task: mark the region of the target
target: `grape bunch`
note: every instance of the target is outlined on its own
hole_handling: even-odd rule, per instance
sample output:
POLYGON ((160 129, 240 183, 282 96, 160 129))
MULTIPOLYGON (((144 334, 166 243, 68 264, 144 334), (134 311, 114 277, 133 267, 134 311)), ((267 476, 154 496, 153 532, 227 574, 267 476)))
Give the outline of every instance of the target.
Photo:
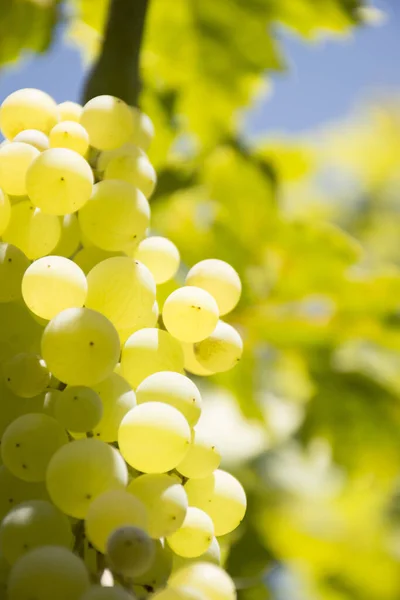
POLYGON ((239 276, 229 264, 217 259, 202 260, 185 274, 174 242, 150 232, 150 199, 156 184, 156 174, 146 154, 154 133, 149 116, 111 96, 96 97, 83 106, 68 101, 59 105, 41 90, 22 89, 7 96, 0 108, 0 127, 5 139, 0 148, 0 426, 1 450, 0 483, 0 596, 9 600, 125 600, 150 597, 159 600, 233 600, 236 596, 233 581, 220 565, 219 537, 235 530, 245 515, 246 495, 237 478, 219 468, 221 457, 215 443, 201 426, 202 398, 197 386, 188 375, 207 376, 232 369, 243 354, 240 334, 222 318, 237 305, 242 290, 239 276), (173 280, 177 283, 162 305, 157 303, 157 287, 173 280))

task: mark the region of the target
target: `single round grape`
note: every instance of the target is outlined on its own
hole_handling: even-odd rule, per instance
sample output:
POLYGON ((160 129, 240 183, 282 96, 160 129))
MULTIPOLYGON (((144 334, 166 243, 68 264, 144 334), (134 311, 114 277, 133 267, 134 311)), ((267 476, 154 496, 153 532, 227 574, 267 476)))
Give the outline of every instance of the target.
POLYGON ((8 225, 11 217, 11 206, 10 201, 7 195, 0 188, 0 236, 4 232, 8 225))
POLYGON ((181 462, 176 468, 183 475, 188 478, 199 479, 207 477, 212 474, 214 470, 218 468, 221 460, 221 456, 214 443, 210 440, 208 436, 201 431, 193 430, 193 434, 191 444, 187 453, 181 462))
POLYGON ((178 270, 180 262, 180 255, 176 246, 169 239, 158 236, 152 236, 141 241, 135 252, 135 258, 143 263, 149 269, 153 276, 156 283, 161 284, 167 282, 175 276, 178 270))
POLYGON ((104 173, 104 179, 122 180, 127 182, 138 188, 144 194, 146 198, 150 198, 154 190, 156 183, 156 173, 147 156, 140 148, 131 144, 125 144, 123 148, 119 149, 113 157, 109 160, 104 173))
POLYGON ((82 385, 91 386, 95 385, 110 375, 119 359, 120 347, 118 335, 114 327, 108 319, 99 313, 87 308, 70 308, 61 312, 49 322, 44 331, 42 338, 42 355, 51 372, 61 381, 70 385, 82 385))
POLYGON ((133 120, 133 130, 129 141, 134 144, 146 152, 149 148, 154 137, 154 126, 149 116, 135 107, 131 107, 131 113, 133 120))
POLYGON ((201 288, 191 286, 187 286, 178 289, 172 292, 165 301, 163 309, 163 319, 165 327, 173 336, 181 341, 194 343, 201 341, 210 335, 214 329, 218 321, 219 314, 216 302, 210 294, 201 288))
POLYGON ((243 349, 243 343, 241 337, 234 327, 220 320, 211 335, 194 346, 194 353, 199 363, 208 370, 214 373, 224 372, 233 368, 239 361, 242 355, 243 349))
POLYGON ((138 404, 149 402, 162 402, 170 405, 179 410, 187 420, 190 426, 193 427, 199 419, 201 414, 201 406, 202 402, 200 393, 196 385, 187 377, 179 373, 168 371, 160 371, 149 376, 140 383, 136 391, 138 404))
POLYGON ((26 178, 26 184, 27 192, 32 203, 39 208, 52 215, 65 215, 79 210, 90 198, 93 187, 93 173, 87 161, 79 154, 71 149, 63 148, 51 148, 39 155, 29 168, 26 178))
POLYGON ((11 216, 9 224, 3 235, 3 241, 13 244, 22 250, 30 260, 34 260, 51 253, 59 242, 61 235, 61 227, 59 219, 54 215, 44 213, 39 208, 35 208, 31 202, 25 200, 11 206, 11 216))
POLYGON ((13 139, 19 132, 29 129, 36 129, 43 132, 47 135, 51 129, 58 121, 58 111, 56 103, 49 95, 42 91, 35 89, 26 88, 13 92, 3 101, 0 111, 0 128, 6 138, 13 139))
POLYGON ((123 526, 113 531, 107 540, 106 553, 109 564, 114 572, 130 577, 141 575, 149 569, 155 557, 155 543, 143 529, 133 526, 123 526))
POLYGON ((128 480, 128 474, 126 464, 117 450, 113 447, 99 440, 92 438, 85 438, 71 442, 55 453, 47 469, 46 480, 47 488, 52 501, 61 511, 68 515, 81 519, 85 518, 90 505, 94 499, 107 490, 126 487, 128 480))
POLYGON ((0 187, 8 194, 16 196, 22 196, 27 193, 26 180, 26 175, 29 168, 36 157, 40 156, 40 152, 30 144, 19 142, 12 142, 0 147, 0 187))
POLYGON ((145 378, 154 373, 161 371, 170 371, 183 372, 183 352, 180 344, 168 332, 154 328, 146 328, 138 331, 131 335, 123 346, 121 358, 121 373, 131 385, 135 389, 145 378))
POLYGON ((195 506, 205 511, 212 518, 215 529, 215 535, 220 536, 233 531, 241 522, 245 514, 247 501, 245 492, 242 486, 238 480, 228 472, 218 469, 214 473, 203 479, 190 479, 185 486, 190 505, 195 506))
POLYGON ((100 552, 105 553, 107 541, 112 533, 117 529, 124 526, 129 525, 144 529, 147 527, 147 515, 145 507, 136 497, 124 490, 117 490, 113 489, 105 492, 94 499, 90 505, 85 520, 85 529, 87 537, 94 547, 100 552))
POLYGON ((0 303, 9 302, 21 298, 21 285, 23 276, 30 263, 25 254, 17 247, 11 244, 5 243, 0 243, 0 303))
POLYGON ((209 376, 213 374, 203 367, 198 361, 194 352, 194 344, 186 343, 181 343, 182 347, 184 356, 184 367, 185 371, 198 376, 209 376))
POLYGON ((172 553, 168 546, 165 544, 164 540, 160 540, 154 540, 155 546, 155 557, 150 567, 146 572, 139 576, 132 578, 134 583, 139 586, 142 591, 144 586, 148 587, 149 591, 153 591, 165 585, 172 570, 172 553))
POLYGON ((69 550, 59 546, 44 546, 34 549, 23 556, 14 564, 9 577, 8 596, 9 600, 48 600, 80 600, 81 596, 90 586, 89 575, 83 561, 69 550))
POLYGON ((130 109, 122 100, 109 95, 102 95, 89 100, 84 106, 80 121, 81 125, 88 131, 91 146, 101 150, 108 150, 117 148, 128 141, 133 131, 133 121, 130 109))
POLYGON ((211 544, 214 534, 214 527, 211 518, 203 511, 195 507, 189 506, 183 523, 179 529, 171 535, 167 537, 168 544, 176 554, 186 557, 194 557, 199 556, 205 552, 211 544))
POLYGON ((2 366, 3 376, 7 386, 18 396, 25 398, 31 398, 41 393, 49 385, 51 376, 45 362, 39 355, 32 353, 21 353, 5 361, 2 366))
POLYGON ((88 292, 85 305, 105 315, 113 324, 117 330, 127 328, 137 323, 139 318, 151 312, 156 297, 156 287, 152 275, 144 265, 128 257, 115 257, 104 260, 94 267, 87 276, 88 292))
POLYGON ((74 151, 83 156, 85 156, 89 147, 89 136, 85 129, 78 123, 74 121, 62 121, 53 127, 49 135, 50 146, 53 148, 66 148, 74 151))
POLYGON ((50 145, 48 136, 41 131, 34 129, 27 129, 29 130, 24 130, 17 134, 13 140, 13 142, 21 142, 29 144, 35 148, 40 152, 49 149, 50 145))
POLYGON ((25 302, 29 309, 37 315, 45 319, 50 320, 63 310, 73 307, 82 307, 85 302, 87 293, 87 282, 83 271, 72 261, 67 258, 55 255, 41 258, 32 263, 26 271, 22 281, 22 294, 25 302))
POLYGON ((121 587, 114 586, 112 587, 104 587, 100 585, 92 585, 83 595, 79 600, 132 600, 132 595, 125 590, 121 587))
POLYGON ((118 429, 123 418, 136 404, 136 398, 135 393, 125 379, 116 373, 112 373, 109 377, 93 387, 101 399, 103 411, 101 420, 93 429, 93 435, 102 440, 108 442, 115 442, 118 438, 118 429))
POLYGON ((2 464, 0 467, 0 520, 3 520, 9 511, 21 503, 31 500, 46 500, 49 498, 47 492, 44 482, 30 482, 24 481, 14 475, 2 464))
POLYGON ((195 562, 188 566, 179 570, 170 577, 169 584, 172 587, 188 586, 194 588, 205 594, 208 600, 236 600, 236 592, 234 583, 228 574, 220 567, 208 562, 195 562))
POLYGON ((70 101, 66 101, 59 104, 58 109, 60 121, 72 121, 79 122, 83 110, 81 105, 75 102, 70 101))
POLYGON ((1 454, 4 465, 16 476, 26 481, 35 482, 44 481, 46 476, 46 470, 51 458, 63 445, 67 444, 68 440, 66 432, 55 419, 44 414, 34 413, 29 413, 19 417, 8 426, 2 438, 1 449, 1 454))
POLYGON ((75 432, 87 432, 93 430, 99 423, 101 419, 103 411, 103 406, 100 397, 95 391, 90 388, 82 386, 72 386, 66 388, 62 393, 57 400, 54 413, 57 420, 68 430, 75 432))
POLYGON ((143 503, 146 508, 148 516, 148 531, 150 536, 155 539, 170 535, 178 529, 183 523, 188 506, 187 496, 183 486, 173 477, 167 474, 153 473, 142 475, 132 480, 127 488, 129 492, 135 495, 143 503))
POLYGON ((106 180, 95 184, 91 198, 79 212, 79 221, 82 232, 95 246, 110 251, 119 251, 131 244, 137 244, 144 236, 150 220, 150 208, 148 202, 142 192, 127 182, 115 180, 106 180))
POLYGON ((35 547, 51 545, 71 548, 72 542, 72 534, 69 519, 49 502, 42 500, 31 500, 14 507, 5 517, 0 524, 0 544, 2 552, 8 562, 12 565, 24 554, 35 547))
POLYGON ((239 276, 233 267, 226 262, 216 259, 207 259, 198 263, 192 267, 187 275, 185 283, 190 286, 197 286, 209 292, 215 299, 218 305, 220 316, 229 313, 237 304, 241 295, 241 282, 239 276))
POLYGON ((221 552, 219 544, 217 538, 214 536, 211 543, 206 552, 197 557, 189 558, 180 556, 177 554, 173 554, 173 567, 172 571, 175 572, 184 567, 186 567, 195 562, 210 562, 216 565, 220 565, 221 559, 221 552))
POLYGON ((80 250, 76 254, 73 258, 73 260, 83 271, 87 275, 92 269, 96 265, 105 260, 114 256, 120 256, 123 254, 119 252, 111 252, 98 248, 95 246, 91 246, 89 247, 85 247, 80 250))
POLYGON ((171 406, 157 402, 148 402, 132 409, 124 416, 119 429, 118 440, 121 454, 130 465, 140 471, 147 473, 163 473, 176 467, 183 458, 187 451, 190 443, 190 429, 186 420, 180 412, 171 406))
POLYGON ((72 256, 78 249, 80 245, 80 232, 78 219, 75 213, 73 213, 59 217, 61 225, 61 234, 60 239, 57 245, 54 249, 53 254, 57 256, 62 256, 68 258, 72 256))

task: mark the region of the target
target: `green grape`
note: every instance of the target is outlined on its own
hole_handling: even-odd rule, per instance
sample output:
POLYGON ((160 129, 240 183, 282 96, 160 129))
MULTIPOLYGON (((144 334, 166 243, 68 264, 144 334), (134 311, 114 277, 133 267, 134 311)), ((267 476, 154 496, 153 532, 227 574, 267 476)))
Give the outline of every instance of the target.
POLYGON ((92 438, 87 438, 71 442, 56 452, 52 458, 48 467, 46 477, 47 488, 52 501, 61 511, 68 515, 81 519, 85 518, 91 502, 105 491, 112 489, 126 487, 128 480, 128 474, 126 464, 117 450, 113 447, 99 440, 92 438))
POLYGON ((148 115, 142 112, 137 107, 131 107, 131 112, 133 120, 133 131, 130 137, 130 142, 134 144, 146 152, 149 148, 154 137, 154 127, 152 122, 148 115))
POLYGON ((180 528, 171 535, 167 537, 168 544, 175 553, 184 557, 190 558, 199 556, 205 552, 211 544, 214 534, 214 527, 211 518, 203 511, 195 507, 189 506, 183 523, 180 528))
POLYGON ((80 243, 80 231, 77 215, 73 213, 59 217, 61 225, 61 234, 60 239, 57 245, 54 249, 53 254, 57 256, 62 256, 68 258, 72 256, 78 250, 80 243))
POLYGON ((21 142, 12 142, 0 147, 0 187, 8 194, 16 196, 22 196, 27 193, 27 189, 25 180, 27 172, 32 163, 36 157, 40 156, 40 152, 31 145, 21 142))
POLYGON ((187 286, 178 289, 172 292, 165 301, 162 314, 165 327, 174 337, 183 342, 191 342, 193 343, 201 341, 210 335, 214 329, 218 321, 219 314, 217 305, 213 297, 207 292, 199 287, 187 286))
POLYGON ((133 130, 133 121, 131 112, 128 106, 121 100, 109 95, 102 95, 89 100, 84 106, 80 121, 81 125, 88 131, 91 146, 100 150, 109 150, 117 148, 127 142, 132 134, 133 130))
POLYGON ((103 587, 100 585, 92 585, 83 595, 79 600, 132 600, 132 595, 122 588, 114 586, 112 587, 103 587))
POLYGON ((228 574, 220 567, 209 562, 195 562, 183 568, 172 575, 169 581, 169 586, 174 587, 188 586, 194 588, 205 594, 208 600, 236 600, 236 592, 234 583, 228 574))
POLYGON ((53 99, 46 93, 36 89, 26 88, 13 92, 3 101, 0 111, 0 128, 5 137, 12 140, 19 132, 29 129, 36 129, 43 132, 47 135, 51 129, 58 121, 58 111, 57 106, 53 99))
POLYGON ((121 421, 128 411, 136 405, 136 398, 135 393, 131 388, 125 379, 116 373, 112 373, 111 375, 93 388, 100 397, 102 403, 103 411, 102 417, 98 425, 93 428, 93 435, 106 442, 115 442, 118 438, 118 431, 121 421))
POLYGON ((74 151, 83 156, 85 156, 89 147, 89 136, 84 127, 75 121, 70 121, 63 121, 55 125, 50 132, 49 136, 50 146, 53 148, 66 148, 74 151))
POLYGON ((186 285, 199 287, 209 292, 215 299, 218 305, 220 316, 229 313, 237 304, 241 295, 241 282, 239 276, 233 267, 226 262, 216 259, 206 259, 193 266, 188 273, 185 281, 186 285))
POLYGON ((153 538, 157 538, 164 537, 173 533, 182 525, 185 517, 188 506, 188 502, 186 493, 179 481, 167 474, 154 473, 142 475, 132 480, 128 486, 128 491, 136 496, 146 506, 149 521, 148 528, 149 535, 153 538))
POLYGON ((155 557, 155 543, 143 529, 133 526, 123 526, 113 531, 107 540, 106 553, 108 561, 113 571, 128 577, 132 577, 144 574, 150 568, 155 557))
POLYGON ((136 469, 145 473, 162 473, 175 468, 183 458, 187 451, 190 443, 190 429, 186 420, 180 412, 171 406, 157 402, 148 402, 133 408, 124 416, 119 429, 118 440, 121 454, 130 465, 136 469))
POLYGON ((187 453, 180 464, 176 468, 182 475, 188 478, 198 479, 207 477, 212 474, 214 470, 218 468, 222 457, 212 441, 210 441, 207 435, 201 431, 193 430, 193 434, 191 444, 187 453))
POLYGON ((183 372, 183 352, 180 344, 168 332, 154 328, 146 328, 138 331, 131 335, 126 342, 122 350, 121 361, 121 373, 131 385, 135 389, 145 378, 154 373, 161 371, 170 371, 183 372))
POLYGON ((19 417, 8 426, 2 437, 1 452, 3 463, 14 475, 25 481, 32 482, 44 481, 46 477, 46 469, 53 455, 63 446, 67 444, 68 440, 66 432, 55 419, 45 414, 29 413, 19 417))
POLYGON ((155 546, 155 557, 149 569, 141 575, 133 578, 134 585, 141 586, 141 591, 144 585, 150 592, 164 586, 167 581, 172 569, 172 552, 166 545, 163 540, 154 540, 155 546))
POLYGON ((107 541, 112 533, 119 528, 128 525, 145 529, 147 528, 147 514, 144 505, 136 498, 131 494, 124 490, 117 490, 113 489, 105 492, 95 498, 90 505, 85 520, 85 531, 88 538, 92 545, 100 552, 105 553, 106 549, 107 541))
POLYGON ((20 142, 24 143, 29 144, 35 148, 40 152, 49 149, 50 145, 48 136, 41 131, 34 129, 28 129, 20 132, 14 137, 13 142, 20 142))
POLYGON ((17 247, 11 244, 5 243, 0 243, 0 302, 9 302, 21 298, 21 285, 23 276, 25 271, 30 264, 29 260, 23 252, 17 247))
POLYGON ((195 506, 205 511, 212 518, 215 529, 215 535, 220 536, 233 531, 240 523, 245 515, 246 507, 246 495, 242 486, 238 480, 228 472, 218 469, 214 473, 203 479, 190 479, 185 486, 190 505, 195 506))
POLYGON ((214 373, 224 372, 233 368, 241 358, 243 350, 243 342, 238 332, 230 325, 220 320, 211 335, 194 346, 194 353, 199 363, 207 369, 214 373))
POLYGON ((90 198, 93 187, 93 173, 87 161, 79 154, 71 149, 63 148, 51 148, 39 155, 29 168, 26 178, 26 184, 27 192, 32 203, 39 208, 52 215, 65 215, 79 210, 90 198))
POLYGON ((154 169, 145 153, 138 147, 131 144, 126 144, 114 154, 108 162, 104 172, 104 179, 124 180, 137 188, 144 194, 146 198, 150 198, 154 190, 156 183, 156 174, 154 169))
POLYGON ((149 402, 162 402, 170 405, 179 410, 187 420, 190 426, 193 427, 199 419, 201 414, 201 395, 196 385, 187 377, 179 373, 168 371, 160 371, 149 376, 140 383, 136 391, 138 404, 149 402))
POLYGON ((82 307, 85 302, 87 293, 87 283, 85 275, 78 265, 67 258, 53 255, 41 258, 32 263, 25 272, 22 282, 22 293, 25 303, 32 312, 44 319, 50 320, 63 310, 73 307, 82 307))
POLYGON ((75 432, 87 432, 93 430, 99 423, 101 419, 103 411, 103 407, 102 402, 98 394, 90 388, 79 386, 72 386, 66 388, 58 398, 55 405, 54 412, 55 418, 68 430, 75 432))
POLYGON ((22 250, 30 260, 34 260, 51 253, 58 243, 61 236, 61 226, 58 218, 54 215, 44 213, 39 208, 35 208, 29 201, 25 200, 11 206, 11 216, 9 224, 3 235, 3 241, 13 244, 22 250))
POLYGON ((77 103, 70 101, 65 101, 65 102, 58 104, 58 110, 60 121, 72 121, 79 122, 80 120, 83 109, 81 105, 77 103))
POLYGON ((89 575, 82 560, 69 550, 59 546, 43 546, 34 549, 24 555, 14 564, 10 573, 8 591, 8 600, 56 600, 80 600, 83 594, 90 586, 89 575))
POLYGON ((79 212, 79 221, 82 232, 95 246, 110 251, 122 251, 130 244, 137 244, 144 236, 150 220, 150 208, 148 202, 142 192, 127 182, 115 180, 106 180, 95 184, 91 198, 79 212))
POLYGON ((114 327, 108 319, 99 313, 87 308, 70 308, 61 312, 49 322, 44 331, 42 338, 42 355, 50 371, 61 381, 70 385, 80 385, 91 386, 95 385, 110 375, 119 359, 120 347, 118 335, 114 327))
POLYGON ((4 232, 7 227, 11 217, 11 206, 9 198, 0 188, 0 236, 4 232))
POLYGON ((195 562, 210 562, 217 565, 220 565, 221 559, 221 552, 219 544, 217 538, 214 536, 209 547, 206 552, 197 557, 191 558, 183 557, 176 554, 173 555, 173 567, 172 571, 175 572, 180 569, 186 567, 195 562))
POLYGON ((155 301, 156 287, 152 275, 144 265, 128 257, 115 257, 104 260, 94 267, 87 276, 88 290, 86 306, 100 312, 108 318, 118 330, 134 326, 140 318, 151 312, 155 301))
POLYGON ((135 258, 143 263, 149 269, 153 276, 156 284, 161 284, 167 282, 175 276, 178 270, 180 262, 180 255, 178 249, 169 239, 158 236, 152 236, 141 241, 135 252, 135 258))
POLYGON ((24 481, 14 475, 2 464, 0 467, 0 520, 3 520, 9 511, 21 503, 31 500, 47 500, 48 496, 46 488, 43 482, 36 482, 36 483, 24 481))
POLYGON ((12 566, 21 556, 33 548, 40 546, 46 546, 51 545, 71 548, 72 542, 72 534, 69 519, 49 502, 42 500, 31 500, 20 504, 12 509, 3 519, 0 526, 0 545, 3 555, 12 566))
POLYGON ((184 369, 188 372, 195 375, 200 376, 209 376, 213 374, 203 367, 198 361, 195 355, 194 350, 194 344, 182 343, 182 347, 184 356, 184 369))
POLYGON ((198 590, 187 586, 182 586, 180 587, 168 587, 161 590, 152 596, 152 600, 207 600, 207 596, 198 590))
POLYGON ((121 253, 111 252, 106 251, 96 247, 97 246, 83 247, 73 258, 74 262, 81 268, 86 275, 98 264, 103 261, 114 256, 121 256, 121 253))
POLYGON ((25 398, 31 398, 38 395, 43 392, 50 382, 50 374, 45 362, 39 355, 32 353, 21 353, 5 361, 2 366, 3 376, 8 387, 18 396, 25 398))
POLYGON ((120 339, 121 345, 123 346, 132 334, 141 329, 146 328, 153 328, 157 325, 159 314, 158 304, 156 300, 149 311, 148 306, 146 310, 137 315, 137 319, 131 323, 131 325, 127 328, 119 328, 118 331, 120 339))

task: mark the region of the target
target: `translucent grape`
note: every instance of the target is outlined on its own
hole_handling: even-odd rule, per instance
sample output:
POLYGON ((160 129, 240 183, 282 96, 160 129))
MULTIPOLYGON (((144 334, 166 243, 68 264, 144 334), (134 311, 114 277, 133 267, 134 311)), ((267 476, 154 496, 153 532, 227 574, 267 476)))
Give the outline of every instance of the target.
POLYGON ((114 256, 121 256, 121 253, 113 252, 109 252, 96 247, 96 246, 82 248, 73 258, 74 262, 82 269, 85 274, 88 274, 92 268, 101 262, 105 260, 114 256))
POLYGON ((112 251, 120 251, 130 244, 138 243, 142 239, 149 224, 150 216, 150 208, 148 202, 142 192, 127 182, 114 180, 106 180, 95 184, 90 201, 80 210, 79 219, 81 230, 93 244, 105 250, 112 251))
POLYGON ((240 298, 241 292, 241 282, 239 276, 233 267, 226 262, 216 259, 207 259, 198 263, 191 268, 186 278, 186 284, 190 286, 196 286, 202 288, 210 293, 215 299, 218 305, 220 315, 228 314, 237 304, 240 298))
POLYGON ((82 385, 91 386, 95 385, 110 375, 119 359, 120 348, 118 335, 111 322, 99 313, 87 308, 70 308, 61 312, 49 322, 44 331, 42 338, 42 355, 51 372, 61 381, 70 385, 82 385))
POLYGON ((135 252, 135 258, 143 263, 149 269, 153 276, 156 283, 161 284, 167 282, 175 276, 178 270, 180 262, 180 255, 178 249, 171 241, 166 238, 158 236, 153 236, 142 240, 135 252))
POLYGON ((68 430, 75 432, 86 432, 90 431, 99 424, 103 411, 103 406, 100 397, 95 391, 90 388, 79 386, 72 386, 66 388, 58 398, 55 407, 54 414, 56 419, 68 430))
POLYGON ((51 376, 45 362, 39 355, 32 353, 21 353, 5 361, 2 366, 3 376, 7 386, 18 396, 25 398, 31 398, 41 393, 49 385, 51 376))
POLYGON ((102 417, 98 425, 93 428, 93 435, 107 442, 115 442, 118 438, 118 430, 121 422, 126 413, 136 405, 136 400, 135 393, 124 378, 119 375, 112 373, 111 375, 93 388, 100 397, 102 403, 103 411, 102 417))
POLYGON ((243 350, 243 343, 241 337, 234 327, 220 320, 211 335, 194 346, 194 352, 198 362, 208 370, 214 373, 224 372, 233 368, 241 358, 243 350))
POLYGON ((32 203, 50 215, 63 215, 75 212, 83 206, 90 198, 93 187, 93 174, 89 165, 81 155, 71 149, 63 148, 51 148, 39 155, 29 168, 26 178, 26 184, 27 192, 32 203))
POLYGON ((35 89, 26 88, 16 91, 11 94, 3 101, 0 111, 0 128, 6 138, 13 139, 19 132, 29 129, 36 129, 48 134, 51 129, 58 121, 58 111, 56 103, 49 95, 42 91, 35 89))
POLYGON ((72 544, 72 533, 68 518, 64 515, 48 501, 40 500, 31 500, 14 507, 5 517, 0 524, 0 544, 1 550, 8 562, 12 565, 24 554, 35 547, 52 545, 70 548, 72 544))
POLYGON ((57 546, 43 546, 32 550, 20 558, 12 568, 9 579, 8 600, 31 600, 34 596, 36 600, 80 600, 82 595, 90 586, 89 575, 82 560, 70 551, 65 548, 57 546))
POLYGON ((122 490, 110 490, 105 492, 94 499, 90 505, 85 520, 85 529, 87 537, 94 547, 101 552, 105 554, 107 541, 111 534, 118 528, 128 525, 134 526, 145 530, 147 526, 147 514, 144 505, 136 498, 131 494, 126 491, 122 490))
POLYGON ((89 272, 87 280, 88 284, 88 292, 86 302, 86 306, 104 314, 114 325, 118 330, 133 326, 151 312, 156 297, 156 287, 152 275, 144 265, 128 257, 114 257, 105 260, 97 265, 89 272))
POLYGON ((25 272, 22 282, 22 294, 25 302, 29 309, 37 315, 45 319, 50 320, 63 310, 73 307, 82 307, 86 300, 87 288, 86 278, 82 270, 72 261, 67 258, 55 255, 41 258, 32 263, 25 272))
POLYGON ((27 194, 26 179, 26 175, 29 168, 36 157, 40 156, 40 152, 30 144, 19 142, 13 142, 0 147, 0 187, 8 194, 16 196, 21 196, 27 194))
POLYGON ((91 146, 101 150, 108 150, 117 148, 128 141, 133 131, 133 121, 131 112, 128 106, 121 100, 109 95, 102 95, 92 99, 84 105, 82 114, 80 120, 80 124, 88 131, 91 146))
POLYGON ((144 194, 146 198, 150 198, 154 190, 156 183, 156 173, 147 156, 140 148, 131 144, 125 144, 108 162, 104 174, 104 179, 113 179, 126 181, 139 189, 144 194))
POLYGON ((190 586, 204 593, 209 600, 236 600, 236 592, 234 584, 229 575, 220 567, 208 562, 195 562, 182 569, 179 570, 170 577, 169 584, 171 587, 190 586))
POLYGON ((155 557, 155 543, 143 529, 132 526, 124 526, 113 531, 107 540, 106 553, 108 561, 113 571, 129 577, 141 575, 150 568, 155 557))
POLYGON ((213 373, 209 371, 202 366, 197 359, 194 352, 194 344, 182 343, 182 347, 184 356, 184 369, 188 372, 198 376, 209 376, 213 373))
POLYGON ((190 426, 194 426, 200 418, 201 412, 201 395, 196 385, 187 377, 179 373, 168 371, 160 371, 149 376, 141 382, 136 391, 138 404, 149 402, 162 402, 170 405, 179 410, 187 420, 190 426))
POLYGON ((62 256, 68 258, 72 256, 77 250, 80 244, 80 232, 78 220, 76 214, 72 213, 59 218, 60 219, 61 227, 61 235, 58 243, 53 252, 57 256, 62 256))
POLYGON ((25 271, 30 264, 29 260, 23 252, 17 247, 11 244, 5 243, 0 243, 0 302, 10 302, 21 297, 21 285, 23 276, 25 271))
POLYGON ((176 554, 186 557, 194 557, 199 556, 205 552, 211 544, 214 534, 214 527, 211 518, 203 511, 195 507, 189 506, 183 523, 179 529, 171 535, 167 537, 168 544, 176 554))
POLYGON ((85 156, 89 147, 89 136, 83 126, 74 121, 62 121, 53 127, 49 135, 49 139, 51 148, 66 148, 74 151, 83 156, 85 156))
POLYGON ((178 289, 172 292, 165 301, 163 309, 163 320, 166 328, 173 336, 181 341, 194 343, 201 341, 210 335, 214 329, 218 321, 219 314, 217 305, 213 297, 208 292, 197 287, 188 286, 178 289))
POLYGON ((66 101, 59 104, 58 109, 60 121, 72 121, 79 122, 83 110, 81 105, 77 103, 70 101, 66 101))
POLYGON ((170 371, 183 372, 183 352, 180 344, 168 332, 154 328, 146 328, 138 331, 131 335, 126 342, 122 350, 121 361, 121 373, 131 385, 135 389, 145 378, 154 373, 161 371, 170 371))
POLYGON ((47 214, 36 208, 30 202, 25 200, 11 206, 11 218, 8 226, 3 235, 3 241, 13 244, 22 250, 30 260, 34 260, 51 253, 54 249, 59 241, 61 236, 61 226, 59 220, 55 215, 47 214))
POLYGON ((7 195, 0 188, 0 236, 4 232, 7 227, 10 220, 11 214, 11 208, 10 201, 7 195))
POLYGON ((148 531, 151 537, 156 538, 164 537, 173 533, 182 525, 185 517, 188 506, 188 502, 186 493, 182 485, 174 478, 166 474, 155 473, 142 475, 132 480, 128 487, 128 491, 135 495, 146 506, 148 517, 148 531))
POLYGON ((0 467, 0 520, 2 520, 9 511, 21 503, 31 500, 47 500, 48 496, 46 488, 43 482, 27 482, 22 480, 14 475, 2 464, 0 467))
POLYGON ((55 453, 48 467, 46 478, 47 488, 52 501, 60 510, 66 514, 80 519, 85 518, 89 507, 92 501, 104 492, 111 489, 122 488, 127 485, 128 475, 126 464, 117 450, 113 447, 99 440, 92 438, 86 438, 71 442, 55 453))
POLYGON ((131 112, 133 120, 133 131, 130 137, 131 142, 146 152, 149 148, 154 137, 154 127, 152 122, 148 115, 142 112, 137 107, 131 107, 131 112))
POLYGON ((210 562, 214 564, 219 565, 221 561, 221 552, 219 544, 217 538, 214 536, 209 547, 206 552, 197 557, 191 558, 183 557, 176 554, 173 555, 173 572, 188 566, 196 562, 210 562))
POLYGON ((8 426, 2 437, 1 454, 3 462, 7 469, 16 476, 25 481, 32 482, 44 481, 46 476, 46 470, 51 458, 63 445, 67 444, 68 440, 66 432, 55 419, 44 414, 34 413, 29 413, 19 417, 8 426))
POLYGON ((103 587, 100 585, 92 585, 83 595, 79 600, 132 600, 132 595, 122 588, 117 586, 109 587, 103 587))
POLYGON ((190 505, 195 506, 207 512, 213 521, 215 529, 215 535, 220 536, 233 531, 240 523, 245 515, 246 507, 246 496, 243 488, 239 481, 228 472, 221 470, 216 470, 212 475, 202 479, 190 479, 185 486, 190 505))
POLYGON ((191 444, 187 453, 180 464, 177 466, 177 470, 183 475, 188 478, 205 478, 212 474, 214 470, 218 468, 221 460, 221 455, 213 442, 209 439, 208 435, 201 431, 193 430, 193 434, 191 444))
POLYGON ((143 586, 145 586, 151 591, 155 590, 165 585, 172 570, 172 552, 165 544, 163 540, 154 540, 155 546, 155 556, 151 566, 146 572, 139 576, 133 577, 133 582, 141 587, 143 592, 143 586))
POLYGON ((48 136, 41 131, 33 129, 27 129, 29 130, 24 130, 17 134, 13 140, 13 142, 21 142, 29 144, 35 148, 40 152, 49 149, 50 145, 48 136))

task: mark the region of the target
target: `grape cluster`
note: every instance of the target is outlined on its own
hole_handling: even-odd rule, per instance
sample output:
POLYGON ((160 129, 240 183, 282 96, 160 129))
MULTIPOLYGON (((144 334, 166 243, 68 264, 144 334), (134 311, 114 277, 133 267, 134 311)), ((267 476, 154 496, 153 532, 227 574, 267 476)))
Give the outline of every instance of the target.
POLYGON ((244 517, 247 499, 239 480, 220 468, 220 455, 215 444, 199 425, 202 408, 201 392, 187 374, 206 376, 233 368, 242 355, 242 341, 237 331, 220 317, 230 312, 239 300, 242 285, 234 268, 219 259, 207 259, 193 266, 184 278, 178 250, 169 239, 149 234, 150 200, 157 177, 146 153, 153 136, 153 125, 146 115, 111 96, 96 97, 83 106, 70 102, 59 104, 40 90, 23 89, 5 98, 0 110, 0 126, 5 139, 0 148, 0 427, 1 449, 0 486, 0 591, 7 600, 120 600, 151 597, 160 600, 234 600, 236 593, 232 580, 221 567, 218 537, 233 531, 244 517), (166 298, 160 315, 156 287, 175 278, 183 283, 166 298))

